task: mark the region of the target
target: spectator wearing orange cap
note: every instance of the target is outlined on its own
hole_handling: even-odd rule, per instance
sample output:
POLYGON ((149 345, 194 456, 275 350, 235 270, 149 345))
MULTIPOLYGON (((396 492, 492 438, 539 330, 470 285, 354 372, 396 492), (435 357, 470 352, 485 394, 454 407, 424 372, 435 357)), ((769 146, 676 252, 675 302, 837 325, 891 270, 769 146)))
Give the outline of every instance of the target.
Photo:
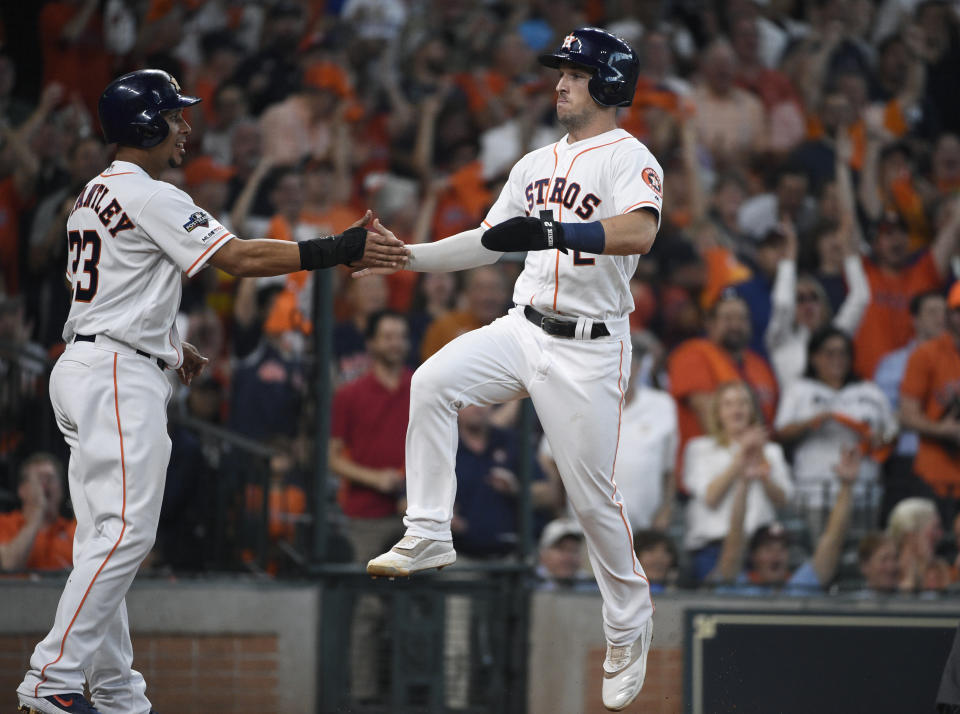
POLYGON ((960 198, 947 205, 944 219, 931 246, 918 254, 909 254, 907 225, 897 213, 887 213, 877 226, 872 239, 872 253, 870 258, 864 258, 864 266, 870 286, 871 300, 855 338, 855 371, 859 376, 872 377, 878 363, 885 354, 907 344, 913 335, 908 305, 912 297, 922 292, 941 288, 948 273, 950 259, 960 245, 960 198))
POLYGON ((910 356, 901 386, 900 418, 904 427, 916 431, 921 438, 914 464, 914 472, 931 486, 940 498, 960 499, 960 282, 956 282, 948 294, 947 332, 920 344, 910 356))
POLYGON ((333 144, 333 119, 335 113, 346 111, 349 104, 343 102, 350 96, 350 87, 343 70, 330 62, 320 62, 309 67, 304 73, 302 89, 282 102, 272 106, 263 113, 260 122, 263 140, 263 154, 274 164, 287 165, 294 164, 305 156, 323 157, 329 153, 333 144))

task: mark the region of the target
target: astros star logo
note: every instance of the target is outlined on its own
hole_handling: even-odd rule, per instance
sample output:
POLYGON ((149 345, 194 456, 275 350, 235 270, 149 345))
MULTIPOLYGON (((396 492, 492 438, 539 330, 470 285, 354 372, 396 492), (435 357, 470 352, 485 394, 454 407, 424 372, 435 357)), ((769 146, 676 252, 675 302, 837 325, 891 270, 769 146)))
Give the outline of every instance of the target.
POLYGON ((578 45, 578 50, 580 42, 578 38, 572 34, 568 34, 564 39, 561 49, 569 50, 573 50, 573 44, 575 41, 578 45))

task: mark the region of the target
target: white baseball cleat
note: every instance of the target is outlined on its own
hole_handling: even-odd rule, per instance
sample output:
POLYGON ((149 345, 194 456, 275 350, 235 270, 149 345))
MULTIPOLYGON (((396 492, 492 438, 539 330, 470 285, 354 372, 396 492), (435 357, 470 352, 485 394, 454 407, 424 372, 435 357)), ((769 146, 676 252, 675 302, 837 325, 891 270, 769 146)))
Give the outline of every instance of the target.
POLYGON ((408 576, 416 572, 434 568, 441 569, 455 562, 456 554, 451 541, 440 541, 417 536, 408 535, 403 537, 391 550, 369 561, 367 567, 368 574, 376 576, 408 576))
POLYGON ((627 707, 637 696, 641 690, 645 678, 647 658, 652 637, 652 620, 647 620, 639 637, 632 645, 614 646, 608 642, 606 656, 603 666, 604 676, 602 687, 602 697, 604 706, 610 711, 619 711, 627 707))

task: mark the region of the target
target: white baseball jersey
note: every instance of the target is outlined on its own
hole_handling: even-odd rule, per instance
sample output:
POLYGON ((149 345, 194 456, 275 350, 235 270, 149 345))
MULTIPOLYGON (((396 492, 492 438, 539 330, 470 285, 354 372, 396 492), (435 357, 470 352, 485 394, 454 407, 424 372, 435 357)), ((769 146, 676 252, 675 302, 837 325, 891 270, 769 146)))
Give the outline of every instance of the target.
MULTIPOLYGON (((567 143, 567 136, 552 144, 527 154, 514 167, 498 199, 483 222, 487 228, 514 217, 539 214, 542 210, 552 210, 556 221, 581 223, 605 219, 645 207, 655 210, 659 221, 662 205, 662 169, 650 151, 627 131, 619 128, 575 143, 567 143)), ((634 309, 629 283, 639 261, 639 255, 619 256, 584 254, 571 250, 567 255, 555 250, 529 251, 523 270, 516 283, 513 300, 520 305, 531 305, 540 311, 607 321, 624 318, 634 309)))
MULTIPOLYGON (((837 482, 832 467, 840 461, 843 449, 860 445, 865 437, 854 426, 864 425, 884 442, 892 440, 898 429, 898 424, 893 410, 887 398, 875 383, 868 381, 852 382, 837 390, 817 380, 802 378, 791 383, 785 391, 779 404, 774 424, 776 429, 826 413, 834 415, 808 434, 796 445, 794 452, 794 473, 798 488, 798 495, 810 506, 824 505, 824 485, 827 485, 828 504, 836 490, 837 482)), ((863 499, 869 484, 876 484, 879 471, 879 463, 869 458, 861 460, 860 475, 854 491, 856 500, 863 499)))
POLYGON ((191 277, 204 267, 209 259, 234 236, 219 222, 198 206, 186 193, 168 183, 154 180, 139 165, 117 160, 83 188, 67 221, 68 249, 67 277, 71 285, 72 304, 62 336, 69 344, 75 335, 104 335, 160 358, 174 369, 182 364, 182 346, 174 322, 181 300, 181 271, 191 277))

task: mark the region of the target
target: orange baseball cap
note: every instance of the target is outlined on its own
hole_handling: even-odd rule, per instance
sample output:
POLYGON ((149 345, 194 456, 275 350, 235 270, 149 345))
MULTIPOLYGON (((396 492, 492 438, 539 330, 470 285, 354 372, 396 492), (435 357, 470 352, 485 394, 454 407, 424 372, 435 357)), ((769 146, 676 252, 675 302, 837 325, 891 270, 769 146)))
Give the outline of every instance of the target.
POLYGON ((953 284, 953 285, 948 294, 947 304, 949 309, 960 309, 960 279, 953 284))
POLYGON ((183 171, 187 185, 195 185, 206 182, 216 182, 220 183, 228 181, 235 173, 235 168, 217 163, 211 156, 202 156, 190 162, 183 171))
POLYGON ((319 62, 308 67, 304 74, 303 83, 305 87, 322 90, 329 90, 341 97, 347 97, 350 93, 349 83, 344 71, 336 65, 330 62, 319 62))

